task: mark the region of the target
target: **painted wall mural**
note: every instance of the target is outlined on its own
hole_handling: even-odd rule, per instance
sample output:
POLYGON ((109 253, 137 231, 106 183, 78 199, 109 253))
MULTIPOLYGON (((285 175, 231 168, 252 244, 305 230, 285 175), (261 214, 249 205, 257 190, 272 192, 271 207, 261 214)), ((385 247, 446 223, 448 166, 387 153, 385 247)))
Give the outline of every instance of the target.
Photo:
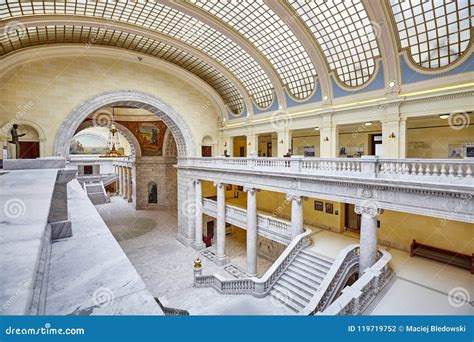
POLYGON ((70 154, 77 155, 83 154, 90 155, 100 155, 104 153, 107 149, 107 141, 101 137, 95 135, 89 134, 82 134, 84 135, 77 136, 71 141, 70 150, 70 154))
POLYGON ((165 124, 161 121, 143 122, 131 122, 121 121, 119 123, 128 128, 135 136, 140 144, 142 156, 163 156, 163 148, 164 136, 167 128, 165 124))

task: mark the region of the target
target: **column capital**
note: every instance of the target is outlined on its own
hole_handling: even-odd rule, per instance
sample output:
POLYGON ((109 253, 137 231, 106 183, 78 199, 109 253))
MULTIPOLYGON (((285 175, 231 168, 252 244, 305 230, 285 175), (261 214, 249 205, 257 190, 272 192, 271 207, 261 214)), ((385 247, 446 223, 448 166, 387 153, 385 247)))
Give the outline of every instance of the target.
POLYGON ((213 182, 213 185, 219 189, 223 187, 224 185, 224 183, 220 182, 213 182))
POLYGON ((360 205, 356 205, 354 210, 356 214, 362 215, 366 215, 371 217, 374 218, 379 215, 383 213, 383 209, 377 207, 373 205, 366 206, 360 205))
POLYGON ((289 201, 295 201, 299 203, 308 199, 309 198, 300 195, 290 194, 286 194, 286 199, 289 201))
POLYGON ((249 194, 254 195, 255 193, 260 191, 260 189, 256 189, 258 188, 244 186, 243 191, 246 192, 251 193, 249 194))

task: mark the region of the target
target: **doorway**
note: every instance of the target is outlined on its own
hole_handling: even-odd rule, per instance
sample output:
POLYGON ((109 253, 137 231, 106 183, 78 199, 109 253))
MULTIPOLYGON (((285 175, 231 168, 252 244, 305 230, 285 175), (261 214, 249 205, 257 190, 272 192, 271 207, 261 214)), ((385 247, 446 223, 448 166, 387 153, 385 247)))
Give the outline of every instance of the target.
POLYGON ((370 155, 378 156, 378 157, 382 158, 382 134, 374 134, 370 136, 370 155))
POLYGON ((40 157, 39 148, 39 142, 29 141, 21 141, 19 142, 20 148, 20 159, 33 159, 38 158, 40 157))
POLYGON ((345 211, 345 226, 346 230, 357 233, 360 233, 361 221, 361 215, 355 213, 355 205, 346 203, 344 213, 345 211))
POLYGON ((212 246, 212 240, 214 236, 214 220, 212 220, 207 222, 207 226, 206 235, 203 239, 204 242, 206 246, 206 248, 212 246))
POLYGON ((202 157, 212 157, 212 146, 203 146, 202 145, 201 150, 202 157))

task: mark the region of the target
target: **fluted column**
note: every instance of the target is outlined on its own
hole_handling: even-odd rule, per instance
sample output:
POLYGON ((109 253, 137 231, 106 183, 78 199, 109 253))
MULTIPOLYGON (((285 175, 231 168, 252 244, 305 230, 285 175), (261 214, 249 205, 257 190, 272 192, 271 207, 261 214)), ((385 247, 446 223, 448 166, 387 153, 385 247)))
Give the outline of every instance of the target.
POLYGON ((203 233, 203 225, 202 202, 202 185, 200 180, 194 180, 195 188, 195 240, 192 246, 197 250, 201 250, 205 248, 202 237, 203 233))
POLYGON ((129 168, 127 168, 128 178, 128 183, 127 181, 128 189, 128 196, 127 196, 129 204, 131 201, 132 203, 132 195, 133 191, 132 186, 132 170, 129 166, 129 168))
POLYGON ((217 234, 216 245, 217 254, 216 257, 216 263, 220 265, 224 265, 229 261, 225 254, 225 237, 226 233, 225 228, 226 223, 225 212, 225 184, 221 183, 214 183, 217 189, 217 229, 216 236, 217 234))
POLYGON ((246 234, 247 238, 247 273, 251 276, 255 276, 257 273, 257 208, 256 193, 258 190, 254 188, 243 188, 247 193, 247 230, 246 234))
POLYGON ((383 210, 372 206, 365 206, 355 205, 355 212, 361 216, 360 248, 359 265, 359 276, 361 276, 366 269, 375 264, 377 252, 377 216, 383 212, 383 210))
POLYGON ((303 203, 304 197, 295 195, 287 195, 287 200, 291 200, 291 229, 292 239, 293 239, 304 231, 303 207, 303 203))

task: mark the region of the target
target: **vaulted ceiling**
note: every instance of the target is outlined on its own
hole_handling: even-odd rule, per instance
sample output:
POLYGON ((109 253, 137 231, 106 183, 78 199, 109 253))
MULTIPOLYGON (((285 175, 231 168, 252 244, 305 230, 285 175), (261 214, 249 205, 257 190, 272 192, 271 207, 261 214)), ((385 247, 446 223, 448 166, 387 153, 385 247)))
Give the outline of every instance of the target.
POLYGON ((261 1, 204 1, 200 0, 178 1, 69 1, 0 1, 0 58, 29 47, 50 44, 77 44, 106 46, 133 51, 165 60, 181 67, 198 76, 216 90, 232 113, 237 114, 252 102, 257 108, 266 109, 285 92, 297 101, 303 101, 313 94, 319 83, 327 87, 329 74, 346 90, 356 90, 367 85, 375 75, 377 60, 395 61, 393 54, 406 53, 415 67, 430 71, 447 67, 471 51, 473 27, 471 21, 473 6, 470 0, 444 1, 387 0, 375 3, 368 0, 338 1, 275 0, 261 1), (390 35, 396 43, 391 52, 384 48, 384 35, 390 35))

